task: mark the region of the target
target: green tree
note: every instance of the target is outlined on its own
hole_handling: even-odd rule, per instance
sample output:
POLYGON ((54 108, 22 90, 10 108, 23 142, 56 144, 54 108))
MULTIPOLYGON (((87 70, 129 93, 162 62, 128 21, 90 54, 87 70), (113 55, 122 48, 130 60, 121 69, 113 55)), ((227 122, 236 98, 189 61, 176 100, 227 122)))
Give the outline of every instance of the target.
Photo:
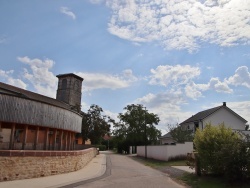
POLYGON ((169 123, 168 128, 173 139, 174 140, 178 143, 183 143, 189 141, 193 141, 194 136, 192 130, 183 130, 181 126, 177 124, 176 125, 172 125, 170 124, 169 123))
POLYGON ((210 124, 208 124, 203 131, 197 130, 194 138, 194 142, 197 153, 198 158, 201 171, 206 174, 223 175, 232 180, 238 179, 242 179, 250 177, 250 155, 249 146, 250 146, 248 142, 243 141, 241 135, 233 131, 229 128, 227 128, 222 124, 218 126, 213 126, 210 124))
POLYGON ((97 105, 93 105, 95 104, 91 105, 87 113, 82 112, 83 117, 82 122, 82 130, 81 135, 84 141, 90 139, 91 143, 94 144, 100 144, 101 140, 102 137, 110 132, 110 124, 113 120, 109 117, 102 115, 103 109, 97 105))
POLYGON ((125 112, 124 113, 120 113, 118 117, 120 120, 120 122, 115 124, 114 127, 114 131, 113 133, 116 137, 115 141, 117 142, 120 147, 121 145, 124 151, 128 150, 128 146, 134 146, 148 144, 156 144, 160 137, 162 133, 153 126, 158 124, 160 120, 157 114, 149 113, 146 109, 146 108, 139 104, 136 105, 132 104, 133 105, 128 105, 124 108, 125 112))

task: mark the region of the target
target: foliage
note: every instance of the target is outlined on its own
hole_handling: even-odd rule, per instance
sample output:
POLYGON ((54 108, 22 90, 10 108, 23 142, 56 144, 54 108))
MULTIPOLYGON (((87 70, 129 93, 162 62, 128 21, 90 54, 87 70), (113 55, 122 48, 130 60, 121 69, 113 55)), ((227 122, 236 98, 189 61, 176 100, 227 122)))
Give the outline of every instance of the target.
POLYGON ((106 146, 107 149, 112 150, 114 147, 114 142, 112 138, 108 140, 102 139, 101 144, 106 146))
POLYGON ((199 163, 201 171, 206 174, 221 175, 225 175, 228 179, 233 180, 245 179, 250 177, 250 156, 249 143, 244 141, 240 135, 229 128, 227 128, 222 124, 218 126, 213 126, 210 124, 205 127, 204 131, 197 130, 195 135, 194 142, 196 149, 198 153, 197 156, 199 159, 199 163))
POLYGON ((93 147, 99 148, 99 151, 105 151, 107 149, 106 146, 107 145, 96 145, 93 147))
MULTIPOLYGON (((194 153, 187 153, 187 159, 186 157, 187 161, 186 164, 190 167, 188 168, 194 169, 196 164, 198 161, 197 162, 198 158, 198 156, 195 161, 195 157, 193 155, 193 154, 197 155, 197 152, 194 153)), ((201 174, 196 174, 199 175, 201 174)))
POLYGON ((84 141, 90 139, 92 144, 100 144, 101 140, 102 137, 106 134, 110 132, 110 125, 113 120, 109 117, 103 116, 101 113, 103 112, 102 108, 97 105, 91 105, 87 113, 82 112, 83 117, 82 122, 82 130, 81 135, 84 141))
POLYGON ((184 182, 188 185, 193 188, 230 188, 239 188, 236 186, 237 187, 227 185, 221 178, 208 176, 202 176, 204 177, 197 176, 193 174, 187 173, 185 173, 185 174, 178 178, 179 179, 184 182))
POLYGON ((191 173, 183 172, 185 173, 178 173, 177 174, 175 170, 168 169, 172 166, 185 166, 186 161, 185 160, 181 161, 162 161, 151 159, 145 159, 144 157, 140 157, 136 156, 137 157, 130 157, 133 159, 147 166, 149 166, 156 169, 161 171, 164 173, 168 173, 168 176, 172 177, 175 179, 177 178, 178 180, 183 182, 189 186, 187 187, 198 188, 249 188, 250 181, 228 182, 223 179, 224 178, 213 176, 196 176, 195 174, 191 173))
POLYGON ((161 132, 154 126, 158 124, 160 120, 158 116, 156 114, 150 113, 146 110, 146 108, 139 104, 136 105, 132 104, 133 105, 128 105, 124 108, 125 112, 124 113, 120 113, 118 117, 120 120, 120 122, 114 124, 114 129, 113 133, 115 136, 114 141, 116 144, 117 149, 120 154, 122 150, 123 150, 127 152, 129 151, 129 146, 135 146, 147 144, 148 145, 157 144, 160 136, 161 136, 161 132))
POLYGON ((172 125, 170 124, 169 123, 168 128, 170 131, 170 133, 173 139, 174 140, 178 143, 183 143, 189 141, 193 141, 193 137, 194 138, 192 130, 183 130, 181 126, 177 124, 176 125, 172 125))

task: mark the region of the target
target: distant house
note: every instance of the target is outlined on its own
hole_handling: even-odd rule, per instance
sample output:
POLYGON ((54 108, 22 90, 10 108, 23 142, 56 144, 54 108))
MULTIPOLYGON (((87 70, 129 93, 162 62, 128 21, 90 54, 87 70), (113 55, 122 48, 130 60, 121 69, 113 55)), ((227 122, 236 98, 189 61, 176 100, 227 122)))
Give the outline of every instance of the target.
POLYGON ((225 126, 229 127, 233 130, 238 131, 244 131, 246 126, 247 120, 246 120, 238 114, 234 112, 234 111, 227 107, 226 102, 223 102, 223 105, 213 108, 203 111, 199 112, 181 123, 179 124, 182 126, 183 130, 193 130, 194 133, 197 128, 201 130, 205 129, 206 124, 210 123, 215 126, 220 124, 224 122, 225 126))
POLYGON ((177 142, 172 138, 172 137, 169 131, 168 133, 159 138, 160 140, 160 144, 163 145, 173 144, 177 142))

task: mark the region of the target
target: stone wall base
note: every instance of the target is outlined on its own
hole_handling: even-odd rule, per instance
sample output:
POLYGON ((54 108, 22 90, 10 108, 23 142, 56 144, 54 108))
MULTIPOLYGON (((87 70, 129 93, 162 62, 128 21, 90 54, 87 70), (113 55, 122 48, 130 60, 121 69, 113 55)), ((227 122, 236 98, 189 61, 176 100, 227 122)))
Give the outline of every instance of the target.
POLYGON ((59 151, 47 151, 49 152, 43 151, 29 151, 25 153, 25 151, 0 151, 1 156, 0 157, 0 181, 18 180, 22 179, 35 178, 53 175, 71 172, 81 169, 90 161, 96 156, 97 152, 96 148, 89 148, 89 149, 78 151, 69 151, 65 152, 59 151))

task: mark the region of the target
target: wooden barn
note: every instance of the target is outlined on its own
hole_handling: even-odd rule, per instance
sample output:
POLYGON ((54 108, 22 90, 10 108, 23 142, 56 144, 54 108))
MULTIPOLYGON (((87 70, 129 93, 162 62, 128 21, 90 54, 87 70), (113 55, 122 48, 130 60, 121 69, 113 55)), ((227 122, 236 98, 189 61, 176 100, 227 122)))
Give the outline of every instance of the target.
POLYGON ((75 133, 81 132, 82 116, 80 115, 81 97, 81 91, 83 78, 71 73, 67 74, 58 75, 58 87, 56 99, 51 98, 0 82, 0 150, 70 150, 74 149, 75 137, 75 133))

